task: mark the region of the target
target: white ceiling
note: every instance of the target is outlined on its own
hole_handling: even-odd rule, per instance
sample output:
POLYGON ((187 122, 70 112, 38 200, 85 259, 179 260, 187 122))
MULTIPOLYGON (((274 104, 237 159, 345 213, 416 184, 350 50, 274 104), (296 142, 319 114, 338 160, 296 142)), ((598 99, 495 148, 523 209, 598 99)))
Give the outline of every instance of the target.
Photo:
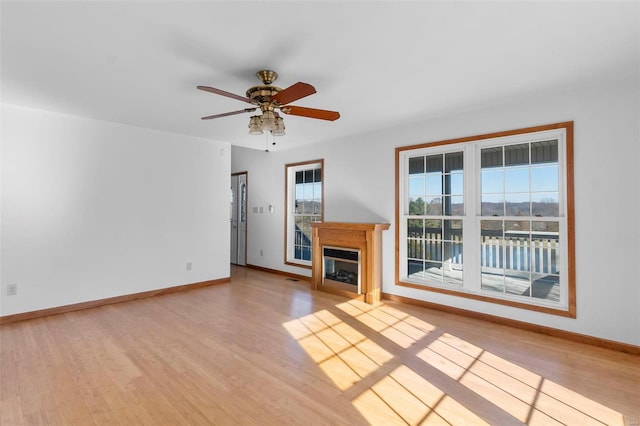
POLYGON ((1 1, 1 98, 4 102, 224 141, 237 145, 264 149, 265 137, 247 135, 250 113, 203 122, 199 117, 246 108, 242 102, 196 90, 196 85, 206 85, 243 95, 248 87, 259 84, 254 72, 271 68, 281 75, 275 84, 284 88, 300 80, 316 86, 317 93, 293 104, 340 111, 342 118, 332 122, 285 115, 287 135, 278 140, 278 149, 335 138, 551 91, 637 76, 640 68, 640 4, 636 2, 470 2, 383 2, 205 1, 11 2, 1 1))

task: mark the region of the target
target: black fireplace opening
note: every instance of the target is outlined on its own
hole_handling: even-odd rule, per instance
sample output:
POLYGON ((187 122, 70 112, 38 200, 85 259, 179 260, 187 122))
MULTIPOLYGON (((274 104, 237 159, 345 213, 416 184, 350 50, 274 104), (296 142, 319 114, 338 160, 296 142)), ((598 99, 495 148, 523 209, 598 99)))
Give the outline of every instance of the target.
POLYGON ((324 266, 323 285, 354 292, 360 292, 360 251, 355 249, 350 249, 331 247, 323 247, 323 262, 324 266))

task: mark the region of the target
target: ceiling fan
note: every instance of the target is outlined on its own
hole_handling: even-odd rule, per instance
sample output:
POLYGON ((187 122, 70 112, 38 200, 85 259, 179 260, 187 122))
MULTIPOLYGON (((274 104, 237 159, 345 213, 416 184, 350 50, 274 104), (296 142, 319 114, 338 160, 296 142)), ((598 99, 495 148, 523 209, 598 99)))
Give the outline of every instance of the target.
POLYGON ((249 134, 259 135, 268 130, 275 136, 285 136, 284 120, 276 110, 280 111, 285 114, 325 120, 332 121, 337 120, 340 116, 339 112, 295 106, 289 104, 317 92, 309 83, 298 82, 284 89, 272 85, 279 75, 273 70, 261 70, 255 74, 263 84, 248 89, 245 96, 238 95, 208 86, 197 86, 197 89, 220 95, 255 105, 255 107, 202 117, 202 120, 213 119, 261 110, 261 115, 250 116, 249 127, 249 134))

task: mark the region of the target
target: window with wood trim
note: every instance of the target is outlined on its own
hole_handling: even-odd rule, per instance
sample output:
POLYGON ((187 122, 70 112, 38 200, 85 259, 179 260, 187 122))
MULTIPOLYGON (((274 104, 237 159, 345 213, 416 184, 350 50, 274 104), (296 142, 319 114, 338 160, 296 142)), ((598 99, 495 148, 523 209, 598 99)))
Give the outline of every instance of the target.
POLYGON ((397 237, 396 282, 400 285, 567 316, 575 317, 575 281, 573 229, 573 123, 570 122, 397 148, 397 237))
POLYGON ((323 221, 323 160, 315 160, 308 162, 289 164, 285 165, 286 173, 286 189, 287 211, 285 218, 286 241, 285 258, 285 263, 300 266, 311 267, 312 252, 311 233, 310 223, 316 221, 323 221))

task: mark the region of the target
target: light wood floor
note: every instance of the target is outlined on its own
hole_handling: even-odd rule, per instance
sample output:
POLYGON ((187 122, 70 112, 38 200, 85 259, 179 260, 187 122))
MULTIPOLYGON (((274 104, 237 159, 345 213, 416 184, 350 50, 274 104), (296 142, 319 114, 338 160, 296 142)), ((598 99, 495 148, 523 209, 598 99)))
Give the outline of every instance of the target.
POLYGON ((421 308, 388 302, 376 308, 329 294, 309 291, 307 282, 295 282, 280 276, 234 266, 231 283, 0 326, 0 424, 113 425, 223 425, 228 424, 257 425, 452 424, 456 425, 573 424, 637 425, 640 420, 640 357, 421 308))

